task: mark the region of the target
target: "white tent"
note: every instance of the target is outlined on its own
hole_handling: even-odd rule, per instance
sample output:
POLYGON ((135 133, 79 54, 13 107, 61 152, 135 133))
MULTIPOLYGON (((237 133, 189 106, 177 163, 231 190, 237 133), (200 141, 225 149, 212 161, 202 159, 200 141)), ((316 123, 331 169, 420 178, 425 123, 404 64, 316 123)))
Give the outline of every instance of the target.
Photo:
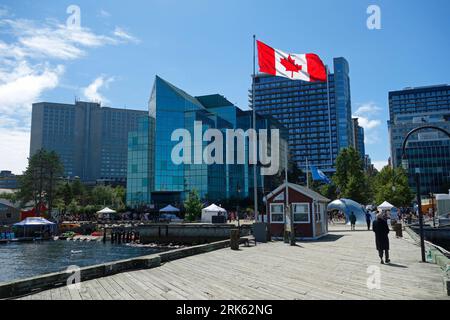
POLYGON ((179 212, 181 211, 177 208, 172 206, 173 205, 169 205, 159 210, 159 212, 166 213, 170 213, 179 212))
POLYGON ((215 216, 222 215, 226 216, 227 215, 227 211, 219 206, 213 204, 203 209, 202 210, 201 221, 207 223, 212 223, 212 217, 215 216))
POLYGON ((116 213, 116 211, 112 209, 108 208, 110 207, 105 207, 105 208, 99 211, 97 211, 97 215, 98 214, 103 218, 109 218, 110 214, 116 213))
POLYGON ((379 208, 377 209, 386 210, 392 210, 390 209, 394 208, 394 206, 388 202, 386 201, 385 201, 377 207, 379 208))

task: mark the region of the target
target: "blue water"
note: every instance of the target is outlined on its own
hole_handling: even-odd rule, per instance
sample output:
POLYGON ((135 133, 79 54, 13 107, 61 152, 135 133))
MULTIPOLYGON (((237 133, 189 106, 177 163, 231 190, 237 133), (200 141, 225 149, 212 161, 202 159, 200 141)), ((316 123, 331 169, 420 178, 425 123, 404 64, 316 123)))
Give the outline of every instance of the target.
POLYGON ((48 273, 66 270, 68 266, 75 265, 81 267, 130 258, 160 252, 158 249, 145 247, 133 247, 129 246, 98 242, 88 242, 66 241, 58 240, 60 241, 47 241, 12 243, 0 245, 0 283, 34 276, 48 273))

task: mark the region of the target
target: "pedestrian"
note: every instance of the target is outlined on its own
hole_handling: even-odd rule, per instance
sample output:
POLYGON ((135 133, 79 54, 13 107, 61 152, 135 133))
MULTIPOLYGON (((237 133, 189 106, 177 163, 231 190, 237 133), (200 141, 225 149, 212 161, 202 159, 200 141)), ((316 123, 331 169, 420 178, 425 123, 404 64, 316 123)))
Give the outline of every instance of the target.
POLYGON ((355 231, 353 230, 355 230, 356 217, 353 211, 352 211, 350 216, 349 218, 351 225, 351 230, 355 231))
POLYGON ((388 239, 389 228, 387 222, 386 215, 381 213, 377 215, 377 219, 373 222, 372 229, 375 234, 376 248, 378 251, 381 262, 379 263, 384 264, 383 257, 383 252, 385 256, 385 262, 388 263, 390 262, 389 255, 389 237, 388 239))
POLYGON ((367 211, 369 212, 366 212, 366 216, 367 230, 370 230, 370 228, 372 217, 371 212, 367 211))

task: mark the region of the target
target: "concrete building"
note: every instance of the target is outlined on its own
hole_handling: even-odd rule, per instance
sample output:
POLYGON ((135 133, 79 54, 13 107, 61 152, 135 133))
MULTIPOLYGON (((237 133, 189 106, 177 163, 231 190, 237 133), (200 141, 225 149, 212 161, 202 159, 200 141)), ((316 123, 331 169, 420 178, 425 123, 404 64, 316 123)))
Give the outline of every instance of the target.
POLYGON ((44 102, 33 104, 32 113, 30 156, 40 149, 53 150, 57 152, 64 166, 64 175, 70 179, 78 177, 85 183, 93 184, 100 183, 126 185, 128 132, 137 129, 138 118, 147 115, 146 111, 131 110, 102 107, 97 103, 77 101, 73 104, 68 104, 44 102))

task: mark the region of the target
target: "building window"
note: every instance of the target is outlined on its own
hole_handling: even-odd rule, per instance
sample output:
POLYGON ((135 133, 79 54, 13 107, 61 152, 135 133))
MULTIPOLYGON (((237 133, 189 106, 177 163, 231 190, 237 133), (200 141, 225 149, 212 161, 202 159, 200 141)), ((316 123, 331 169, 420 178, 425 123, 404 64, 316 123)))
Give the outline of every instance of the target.
POLYGON ((293 203, 292 206, 293 213, 294 219, 294 223, 310 223, 309 207, 309 203, 293 203))
POLYGON ((284 223, 284 205, 282 204, 270 204, 270 207, 271 223, 284 223))

